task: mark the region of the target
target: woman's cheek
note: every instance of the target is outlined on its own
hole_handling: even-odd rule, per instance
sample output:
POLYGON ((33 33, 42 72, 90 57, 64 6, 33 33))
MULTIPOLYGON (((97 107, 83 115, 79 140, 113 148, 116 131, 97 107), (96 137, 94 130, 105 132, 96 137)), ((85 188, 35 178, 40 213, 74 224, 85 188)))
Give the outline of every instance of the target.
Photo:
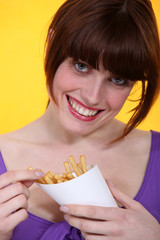
POLYGON ((131 91, 126 89, 126 91, 112 91, 107 97, 106 95, 106 100, 108 103, 110 107, 110 109, 115 109, 113 110, 119 111, 123 106, 127 99, 130 92, 131 91))

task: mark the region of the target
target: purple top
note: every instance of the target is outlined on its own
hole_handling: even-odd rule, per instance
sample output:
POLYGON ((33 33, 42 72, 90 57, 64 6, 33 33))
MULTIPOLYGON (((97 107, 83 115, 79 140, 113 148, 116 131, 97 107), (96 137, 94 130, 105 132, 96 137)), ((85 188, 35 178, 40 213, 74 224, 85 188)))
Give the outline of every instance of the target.
MULTIPOLYGON (((66 221, 62 221, 57 223, 54 223, 42 218, 28 212, 28 219, 20 223, 14 230, 11 240, 26 240, 30 239, 35 240, 49 240, 53 239, 62 240, 84 240, 79 230, 69 225, 66 221)), ((142 204, 157 220, 160 224, 160 179, 159 175, 160 171, 160 133, 152 131, 152 141, 149 160, 145 175, 141 186, 137 194, 134 199, 142 204)), ((1 154, 0 152, 0 175, 7 171, 1 154)))

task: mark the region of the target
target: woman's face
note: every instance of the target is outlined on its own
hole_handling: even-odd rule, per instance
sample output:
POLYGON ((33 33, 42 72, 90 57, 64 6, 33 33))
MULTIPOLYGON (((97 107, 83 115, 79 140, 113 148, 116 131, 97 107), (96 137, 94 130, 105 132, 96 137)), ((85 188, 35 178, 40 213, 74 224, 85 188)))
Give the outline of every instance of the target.
POLYGON ((133 84, 130 80, 126 81, 117 77, 112 75, 109 71, 103 70, 102 67, 99 71, 94 69, 82 61, 74 62, 71 58, 67 58, 59 67, 56 72, 53 83, 53 94, 58 106, 51 100, 54 105, 54 110, 59 123, 64 129, 75 135, 86 135, 95 131, 104 126, 112 120, 117 114, 121 109, 132 88, 133 84))

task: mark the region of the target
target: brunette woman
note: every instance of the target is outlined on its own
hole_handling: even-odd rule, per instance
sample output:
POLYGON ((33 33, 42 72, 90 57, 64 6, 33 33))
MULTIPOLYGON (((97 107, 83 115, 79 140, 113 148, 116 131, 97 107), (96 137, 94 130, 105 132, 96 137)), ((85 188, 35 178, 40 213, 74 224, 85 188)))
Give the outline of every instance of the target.
POLYGON ((63 239, 110 240, 160 240, 160 180, 159 176, 160 162, 160 133, 153 131, 141 131, 136 128, 148 114, 160 91, 160 48, 156 21, 150 0, 67 0, 59 9, 55 15, 49 27, 46 45, 45 70, 49 99, 46 111, 40 118, 19 130, 0 136, 0 147, 0 236, 0 240, 55 239, 59 240, 63 239), (68 205, 59 207, 57 203, 42 191, 34 182, 44 174, 38 168, 45 170, 56 169, 57 172, 62 172, 64 159, 72 153, 77 159, 82 153, 86 155, 88 164, 97 164, 110 187, 111 191, 119 206, 118 208, 112 208, 92 206, 68 205), (141 86, 141 96, 129 122, 125 124, 115 119, 129 95, 132 89, 138 82, 141 86), (37 170, 31 171, 23 170, 30 166, 37 170))

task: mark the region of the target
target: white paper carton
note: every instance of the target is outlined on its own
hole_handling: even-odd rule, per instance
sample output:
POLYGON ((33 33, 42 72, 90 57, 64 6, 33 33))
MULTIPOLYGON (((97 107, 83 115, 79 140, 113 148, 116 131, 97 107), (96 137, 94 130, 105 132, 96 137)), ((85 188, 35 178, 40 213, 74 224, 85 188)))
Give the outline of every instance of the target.
POLYGON ((40 187, 58 203, 61 205, 68 204, 94 205, 98 206, 111 207, 117 207, 117 204, 110 191, 108 186, 101 173, 97 165, 95 165, 95 166, 82 175, 71 180, 66 182, 55 184, 43 184, 37 183, 40 187))

